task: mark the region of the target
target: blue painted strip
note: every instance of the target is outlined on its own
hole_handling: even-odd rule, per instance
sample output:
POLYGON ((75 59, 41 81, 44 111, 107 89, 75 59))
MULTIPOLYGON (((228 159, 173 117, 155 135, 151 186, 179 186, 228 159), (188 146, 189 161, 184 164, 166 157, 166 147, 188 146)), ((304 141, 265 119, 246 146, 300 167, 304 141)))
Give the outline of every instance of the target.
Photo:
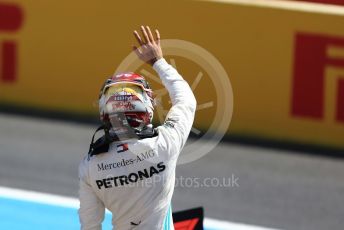
MULTIPOLYGON (((79 202, 74 198, 36 192, 3 187, 0 186, 0 229, 20 230, 18 229, 34 230, 49 229, 53 230, 62 229, 67 230, 80 228, 77 210, 79 202)), ((204 218, 204 230, 234 229, 249 230, 278 230, 257 226, 249 225, 242 223, 236 223, 208 218, 204 218)), ((111 214, 106 211, 103 230, 111 230, 111 214)), ((172 209, 170 207, 166 216, 171 218, 166 218, 166 222, 171 223, 167 226, 172 226, 172 209)))
MULTIPOLYGON (((62 230, 60 229, 69 230, 81 229, 80 228, 79 220, 78 216, 77 209, 73 208, 63 207, 27 201, 5 198, 0 197, 0 229, 4 229, 19 230, 23 229, 30 230, 44 230, 48 229, 53 230, 62 230)), ((106 214, 105 219, 103 223, 103 230, 110 230, 112 225, 111 224, 111 214, 106 214)))
MULTIPOLYGON (((54 230, 71 230, 80 229, 79 219, 77 209, 72 207, 66 207, 36 202, 0 197, 0 229, 23 230, 21 229, 30 230, 47 230, 45 229, 54 230)), ((164 223, 164 230, 169 230, 172 222, 172 209, 170 205, 164 223)), ((111 220, 112 216, 110 213, 106 213, 105 218, 102 225, 104 230, 112 230, 112 225, 111 220)), ((206 230, 217 230, 215 229, 205 229, 206 230)))

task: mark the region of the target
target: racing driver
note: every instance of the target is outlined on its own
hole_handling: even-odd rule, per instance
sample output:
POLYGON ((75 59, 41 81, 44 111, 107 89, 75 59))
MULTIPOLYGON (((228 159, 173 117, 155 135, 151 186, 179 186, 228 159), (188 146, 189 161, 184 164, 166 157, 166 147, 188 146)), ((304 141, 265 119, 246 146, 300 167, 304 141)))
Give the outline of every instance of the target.
POLYGON ((141 26, 141 32, 134 31, 134 36, 138 42, 138 46, 133 46, 133 50, 141 60, 151 65, 158 75, 169 94, 172 105, 164 123, 160 126, 153 128, 152 121, 155 103, 151 89, 143 76, 131 72, 115 74, 106 80, 100 92, 99 101, 99 111, 102 124, 96 131, 105 131, 103 135, 95 141, 93 136, 89 152, 80 164, 79 169, 80 186, 79 191, 80 207, 78 211, 82 230, 94 230, 102 228, 102 222, 104 218, 105 208, 111 211, 113 228, 117 230, 139 229, 146 230, 167 230, 174 229, 172 220, 171 201, 175 183, 175 172, 178 157, 188 137, 193 123, 196 107, 196 100, 188 84, 176 70, 164 60, 160 42, 160 35, 158 30, 153 34, 148 26, 141 26))

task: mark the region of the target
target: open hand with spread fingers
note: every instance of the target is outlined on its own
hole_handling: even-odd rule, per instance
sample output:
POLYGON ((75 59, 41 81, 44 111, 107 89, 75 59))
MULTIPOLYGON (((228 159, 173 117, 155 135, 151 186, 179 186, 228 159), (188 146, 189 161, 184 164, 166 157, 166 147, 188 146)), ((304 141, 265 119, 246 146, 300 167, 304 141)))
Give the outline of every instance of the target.
POLYGON ((151 65, 152 65, 158 60, 163 57, 162 50, 160 44, 160 35, 158 30, 155 30, 155 34, 156 38, 154 38, 154 37, 149 27, 150 26, 141 26, 141 28, 142 38, 140 35, 135 29, 134 34, 134 35, 140 46, 138 47, 134 45, 133 49, 139 58, 143 61, 151 65))

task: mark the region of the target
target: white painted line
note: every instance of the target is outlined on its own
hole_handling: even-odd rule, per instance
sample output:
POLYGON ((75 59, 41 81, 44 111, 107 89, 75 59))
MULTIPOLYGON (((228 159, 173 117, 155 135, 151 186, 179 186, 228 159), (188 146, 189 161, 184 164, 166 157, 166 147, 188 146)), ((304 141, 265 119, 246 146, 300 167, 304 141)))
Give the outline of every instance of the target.
POLYGON ((210 218, 205 218, 204 221, 204 228, 216 229, 227 230, 278 230, 264 227, 249 225, 241 223, 237 223, 225 221, 218 220, 210 218))
MULTIPOLYGON (((63 196, 44 193, 11 188, 5 187, 0 187, 0 197, 19 200, 28 201, 32 202, 45 204, 58 206, 62 207, 75 208, 75 209, 79 208, 79 199, 72 197, 67 197, 63 196)), ((223 221, 210 218, 204 218, 204 227, 206 228, 224 230, 278 230, 274 229, 256 226, 239 223, 235 223, 227 221, 223 221)))
POLYGON ((28 201, 39 203, 54 205, 63 207, 78 208, 79 208, 79 200, 75 198, 62 196, 58 195, 48 194, 39 192, 23 190, 11 188, 3 187, 0 186, 0 197, 8 198, 13 199, 19 200, 28 201))

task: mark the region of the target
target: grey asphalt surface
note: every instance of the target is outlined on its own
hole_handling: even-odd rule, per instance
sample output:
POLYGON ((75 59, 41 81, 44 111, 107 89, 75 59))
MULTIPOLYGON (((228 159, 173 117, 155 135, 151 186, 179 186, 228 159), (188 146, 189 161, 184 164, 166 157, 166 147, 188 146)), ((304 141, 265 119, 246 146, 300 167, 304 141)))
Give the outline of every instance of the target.
MULTIPOLYGON (((344 229, 344 160, 315 156, 304 155, 293 152, 252 147, 228 143, 221 143, 210 153, 197 161, 177 167, 177 185, 173 199, 173 210, 180 210, 198 206, 204 206, 207 217, 230 221, 281 229, 304 230, 344 229), (235 178, 230 187, 223 187, 215 186, 217 182, 222 182, 222 178, 235 178), (200 186, 201 182, 206 178, 208 186, 212 177, 214 187, 200 186)), ((78 183, 77 171, 79 162, 83 154, 87 152, 90 139, 95 127, 91 125, 78 124, 42 119, 0 114, 0 186, 4 186, 77 197, 78 183)), ((230 183, 226 180, 226 186, 230 183)))

